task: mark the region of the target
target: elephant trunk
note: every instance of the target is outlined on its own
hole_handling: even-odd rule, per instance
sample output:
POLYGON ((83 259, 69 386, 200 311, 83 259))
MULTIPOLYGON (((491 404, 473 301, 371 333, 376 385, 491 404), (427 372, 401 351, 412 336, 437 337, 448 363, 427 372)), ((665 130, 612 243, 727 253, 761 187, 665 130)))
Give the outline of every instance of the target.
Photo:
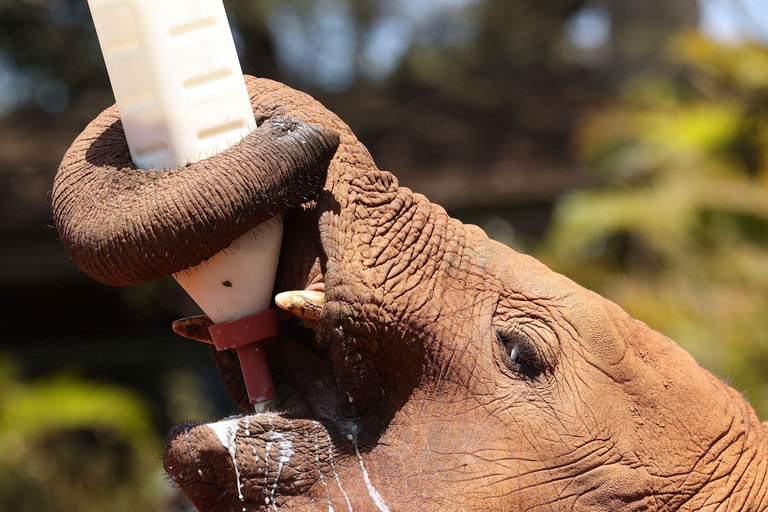
POLYGON ((291 117, 273 117, 233 147, 208 159, 171 170, 140 170, 133 165, 116 107, 111 107, 96 118, 75 141, 64 157, 53 186, 52 199, 55 223, 65 248, 78 266, 97 280, 110 285, 135 285, 161 278, 194 266, 211 257, 253 228, 291 206, 306 202, 322 188, 326 169, 338 146, 339 135, 330 128, 308 124, 291 117))

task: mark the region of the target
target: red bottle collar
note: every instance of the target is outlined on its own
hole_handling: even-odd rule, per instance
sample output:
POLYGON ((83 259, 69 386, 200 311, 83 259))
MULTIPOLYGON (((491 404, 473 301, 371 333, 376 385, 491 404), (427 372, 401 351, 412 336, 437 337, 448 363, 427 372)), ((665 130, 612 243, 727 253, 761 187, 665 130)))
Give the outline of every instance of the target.
POLYGON ((267 338, 277 335, 279 331, 277 320, 276 309, 268 309, 268 310, 238 319, 227 322, 211 325, 208 329, 218 351, 235 348, 267 338))

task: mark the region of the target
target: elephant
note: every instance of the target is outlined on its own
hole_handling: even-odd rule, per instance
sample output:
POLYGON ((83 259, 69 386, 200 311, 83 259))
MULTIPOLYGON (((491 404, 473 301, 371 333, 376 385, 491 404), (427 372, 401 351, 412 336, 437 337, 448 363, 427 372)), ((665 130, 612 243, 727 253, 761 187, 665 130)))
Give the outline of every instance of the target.
MULTIPOLYGON (((177 425, 169 434, 163 459, 166 471, 200 511, 374 511, 619 511, 768 510, 768 435, 749 403, 736 391, 703 368, 673 341, 627 314, 620 307, 551 270, 537 260, 494 241, 478 227, 461 223, 422 195, 400 186, 393 174, 378 169, 367 150, 342 121, 310 96, 273 81, 246 77, 258 124, 279 115, 336 130, 341 140, 312 201, 297 198, 285 214, 285 232, 275 292, 313 291, 307 307, 281 317, 279 334, 265 342, 278 396, 274 410, 255 414, 248 400, 236 354, 229 350, 211 352, 231 397, 244 414, 213 423, 177 425)), ((181 324, 178 331, 193 336, 194 324, 181 324)))

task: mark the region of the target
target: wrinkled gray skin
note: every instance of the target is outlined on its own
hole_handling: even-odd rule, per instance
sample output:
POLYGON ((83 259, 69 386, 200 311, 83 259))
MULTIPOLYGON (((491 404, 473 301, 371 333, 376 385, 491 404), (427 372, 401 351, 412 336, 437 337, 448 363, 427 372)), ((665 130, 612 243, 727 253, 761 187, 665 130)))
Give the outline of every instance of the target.
MULTIPOLYGON (((217 427, 181 425, 170 434, 164 459, 166 470, 202 512, 256 510, 412 511, 455 510, 521 511, 766 510, 767 435, 748 402, 705 370, 673 342, 629 316, 616 305, 584 289, 529 257, 488 239, 481 230, 449 218, 442 208, 401 186, 391 174, 377 170, 367 152, 340 120, 308 97, 272 82, 250 79, 249 86, 259 121, 282 113, 338 130, 342 141, 317 202, 295 210, 288 220, 276 291, 311 288, 325 290, 326 302, 319 321, 309 329, 290 319, 281 324, 282 334, 268 343, 282 413, 250 415, 217 427)), ((248 409, 234 354, 214 354, 235 402, 248 409)))

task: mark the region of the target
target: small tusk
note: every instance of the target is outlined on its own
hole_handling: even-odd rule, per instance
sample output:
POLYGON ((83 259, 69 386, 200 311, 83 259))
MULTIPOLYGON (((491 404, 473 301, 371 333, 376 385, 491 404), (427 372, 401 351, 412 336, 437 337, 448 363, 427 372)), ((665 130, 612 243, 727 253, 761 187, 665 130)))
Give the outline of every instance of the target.
POLYGON ((300 317, 304 320, 309 320, 316 323, 319 319, 325 300, 325 293, 321 291, 303 290, 283 292, 276 295, 275 302, 277 306, 291 313, 300 317))
POLYGON ((201 315, 186 318, 174 321, 172 325, 174 332, 184 337, 210 344, 214 344, 208 329, 213 323, 208 316, 201 315))

